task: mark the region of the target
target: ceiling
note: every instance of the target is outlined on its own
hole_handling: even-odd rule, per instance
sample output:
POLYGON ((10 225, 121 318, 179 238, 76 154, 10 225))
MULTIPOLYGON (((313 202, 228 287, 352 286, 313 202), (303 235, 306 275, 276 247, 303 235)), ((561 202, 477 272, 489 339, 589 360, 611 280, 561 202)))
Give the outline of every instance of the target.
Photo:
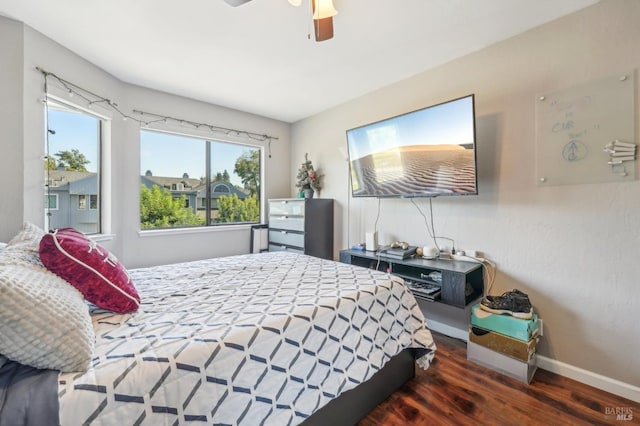
POLYGON ((333 0, 338 13, 334 18, 335 38, 322 42, 314 42, 308 0, 296 9, 286 0, 255 0, 235 8, 219 0, 0 0, 0 14, 25 23, 125 82, 191 98, 288 122, 295 122, 359 96, 452 60, 597 2, 590 0, 333 0))

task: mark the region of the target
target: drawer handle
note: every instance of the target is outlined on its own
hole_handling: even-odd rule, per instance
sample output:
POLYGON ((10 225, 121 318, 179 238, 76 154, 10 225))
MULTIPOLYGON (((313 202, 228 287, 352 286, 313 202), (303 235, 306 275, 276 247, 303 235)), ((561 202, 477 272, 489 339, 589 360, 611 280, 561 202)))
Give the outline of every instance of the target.
POLYGON ((283 218, 281 219, 286 219, 289 217, 285 215, 281 217, 283 218))
POLYGON ((283 231, 279 231, 283 234, 287 234, 287 231, 281 230, 283 231))

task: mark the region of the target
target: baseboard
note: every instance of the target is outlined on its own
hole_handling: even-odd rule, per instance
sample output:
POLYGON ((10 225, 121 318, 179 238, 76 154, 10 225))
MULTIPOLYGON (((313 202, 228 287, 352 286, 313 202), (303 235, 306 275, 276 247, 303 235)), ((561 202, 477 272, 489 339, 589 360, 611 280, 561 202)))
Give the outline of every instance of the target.
POLYGON ((640 387, 639 387, 582 369, 541 355, 537 355, 537 366, 542 369, 570 378, 577 381, 636 402, 640 402, 640 387))
POLYGON ((463 330, 432 320, 427 319, 426 321, 429 329, 442 334, 467 342, 468 340, 468 330, 463 330))
MULTIPOLYGON (((540 355, 536 355, 538 369, 539 368, 543 369, 594 387, 636 402, 640 402, 640 387, 636 386, 614 379, 559 361, 540 355)), ((463 330, 432 320, 427 320, 427 324, 430 329, 436 332, 467 342, 468 340, 468 330, 463 330)))

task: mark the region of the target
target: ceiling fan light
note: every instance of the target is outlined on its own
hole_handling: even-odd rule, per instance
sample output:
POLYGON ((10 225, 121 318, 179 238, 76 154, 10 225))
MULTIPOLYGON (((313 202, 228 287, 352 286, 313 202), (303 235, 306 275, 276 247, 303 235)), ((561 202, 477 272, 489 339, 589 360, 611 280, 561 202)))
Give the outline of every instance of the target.
POLYGON ((316 20, 332 17, 338 14, 338 12, 335 8, 333 4, 333 0, 312 0, 314 4, 314 8, 313 19, 316 20))
POLYGON ((297 7, 301 5, 302 1, 303 0, 288 0, 289 2, 292 6, 297 7))
POLYGON ((318 42, 324 41, 333 38, 334 34, 333 27, 333 17, 326 18, 317 20, 313 20, 314 24, 315 39, 318 42))

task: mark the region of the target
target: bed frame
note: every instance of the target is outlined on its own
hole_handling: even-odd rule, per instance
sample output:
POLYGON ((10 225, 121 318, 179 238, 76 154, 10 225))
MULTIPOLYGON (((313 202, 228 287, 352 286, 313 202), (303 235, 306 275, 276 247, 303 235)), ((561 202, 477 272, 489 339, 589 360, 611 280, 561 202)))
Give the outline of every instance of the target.
POLYGON ((365 382, 346 392, 330 402, 304 421, 302 426, 349 425, 354 425, 404 384, 415 376, 415 349, 405 349, 386 363, 384 367, 365 382))

